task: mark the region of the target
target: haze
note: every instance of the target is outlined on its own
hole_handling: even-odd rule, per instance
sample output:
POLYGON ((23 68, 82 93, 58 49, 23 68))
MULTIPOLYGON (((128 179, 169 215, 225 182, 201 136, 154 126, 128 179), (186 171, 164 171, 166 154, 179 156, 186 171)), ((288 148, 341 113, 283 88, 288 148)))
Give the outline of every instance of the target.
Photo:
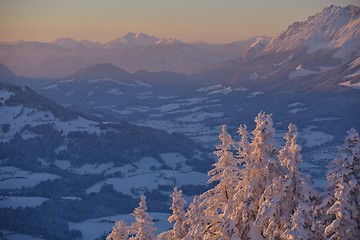
POLYGON ((331 4, 342 6, 351 4, 360 5, 358 0, 325 1, 321 0, 305 0, 299 1, 277 0, 272 1, 264 0, 198 0, 194 1, 186 0, 157 0, 145 1, 123 0, 79 0, 75 1, 67 0, 60 1, 50 0, 45 1, 41 0, 24 1, 20 0, 0 0, 0 41, 15 41, 21 39, 25 40, 50 41, 62 37, 71 37, 77 40, 86 39, 94 41, 105 42, 112 40, 129 32, 142 32, 159 37, 173 37, 189 42, 204 41, 212 43, 222 43, 245 39, 258 35, 265 35, 272 36, 284 29, 293 22, 306 20, 308 16, 315 14, 331 4))

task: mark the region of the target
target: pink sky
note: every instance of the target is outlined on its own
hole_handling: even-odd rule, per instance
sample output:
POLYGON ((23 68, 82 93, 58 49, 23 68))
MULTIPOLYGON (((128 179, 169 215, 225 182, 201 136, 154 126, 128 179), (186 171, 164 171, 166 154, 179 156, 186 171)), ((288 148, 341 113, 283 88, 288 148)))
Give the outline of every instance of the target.
POLYGON ((95 41, 106 42, 112 40, 129 32, 142 32, 159 37, 171 37, 183 40, 188 42, 203 41, 214 43, 222 43, 245 39, 259 35, 265 35, 272 36, 286 29, 288 25, 296 21, 304 21, 309 16, 321 11, 325 7, 330 6, 331 4, 343 6, 350 4, 359 5, 359 0, 341 0, 337 1, 319 0, 260 0, 143 0, 64 0, 60 1, 50 0, 33 0, 29 1, 17 0, 0 0, 0 41, 28 40, 49 41, 62 37, 71 37, 77 40, 86 39, 95 41))

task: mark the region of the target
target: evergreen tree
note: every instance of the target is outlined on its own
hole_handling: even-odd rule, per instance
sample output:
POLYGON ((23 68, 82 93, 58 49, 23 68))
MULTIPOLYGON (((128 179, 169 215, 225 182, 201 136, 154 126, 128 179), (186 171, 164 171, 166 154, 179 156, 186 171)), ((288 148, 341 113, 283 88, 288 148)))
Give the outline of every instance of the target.
POLYGON ((130 234, 135 235, 129 239, 134 240, 151 240, 155 239, 153 235, 153 234, 156 229, 153 225, 153 220, 147 212, 146 199, 147 198, 143 195, 142 195, 140 200, 139 207, 135 208, 133 215, 135 217, 135 221, 130 227, 130 234))
POLYGON ((301 205, 302 204, 299 204, 294 213, 291 217, 291 228, 286 229, 283 235, 284 239, 295 240, 305 240, 309 239, 309 232, 306 228, 306 226, 304 216, 304 211, 301 205))
POLYGON ((239 143, 238 153, 238 157, 241 167, 239 175, 239 180, 236 186, 236 190, 234 196, 234 206, 232 219, 235 220, 238 233, 242 239, 247 238, 252 222, 255 221, 259 208, 259 202, 267 186, 271 184, 272 180, 278 173, 279 164, 276 160, 275 140, 274 139, 275 131, 273 127, 273 123, 270 115, 260 112, 255 119, 256 126, 253 132, 253 138, 250 144, 248 137, 246 126, 240 126, 238 131, 241 135, 241 139, 239 143))
POLYGON ((297 143, 298 134, 296 126, 290 123, 288 127, 289 131, 284 138, 286 142, 284 146, 279 152, 278 158, 282 166, 281 175, 274 178, 272 184, 267 187, 261 197, 260 206, 256 221, 256 222, 263 231, 263 235, 270 239, 276 239, 281 237, 285 231, 291 229, 290 220, 292 215, 299 204, 304 208, 305 218, 305 230, 308 231, 307 235, 311 236, 311 228, 314 224, 314 220, 311 213, 312 209, 312 202, 310 198, 312 194, 312 189, 306 179, 299 170, 298 165, 302 160, 301 153, 300 154, 301 148, 297 143))
POLYGON ((327 218, 328 222, 327 226, 324 231, 325 235, 331 239, 348 239, 348 237, 360 236, 360 219, 359 215, 360 203, 360 155, 360 140, 358 134, 355 129, 351 129, 346 137, 344 146, 340 148, 338 157, 332 161, 332 165, 327 175, 327 179, 329 183, 328 191, 329 197, 327 202, 330 207, 326 213, 328 214, 327 218))
POLYGON ((221 229, 222 219, 229 200, 233 198, 235 191, 235 187, 239 180, 239 168, 237 159, 233 155, 232 150, 234 143, 230 135, 227 133, 225 124, 222 127, 222 131, 219 136, 221 144, 217 146, 217 151, 214 152, 218 157, 218 161, 213 166, 215 167, 207 173, 211 177, 208 183, 219 182, 214 188, 209 190, 200 196, 203 201, 201 205, 204 209, 207 224, 205 233, 204 234, 204 239, 217 239, 222 236, 221 229))
POLYGON ((354 207, 351 200, 351 193, 355 188, 355 183, 347 183, 343 178, 338 182, 334 195, 336 200, 334 204, 330 208, 327 212, 327 214, 335 215, 335 219, 326 227, 324 232, 326 236, 330 239, 339 240, 347 240, 356 239, 356 237, 360 237, 359 233, 358 224, 353 218, 354 207))
POLYGON ((124 240, 128 239, 129 233, 128 235, 129 229, 129 228, 123 220, 119 220, 121 221, 116 221, 111 233, 107 236, 106 240, 124 240))
POLYGON ((186 236, 185 221, 185 211, 184 209, 186 202, 182 197, 182 191, 177 189, 176 186, 171 196, 172 200, 172 205, 170 209, 172 210, 172 215, 167 219, 170 223, 174 222, 174 224, 172 230, 170 230, 161 234, 156 238, 158 239, 164 239, 168 240, 173 239, 173 240, 180 239, 184 238, 186 236))
POLYGON ((198 240, 203 239, 203 234, 205 231, 205 216, 203 211, 200 205, 201 200, 200 202, 199 196, 195 196, 191 204, 190 204, 186 213, 185 227, 187 232, 186 237, 183 239, 188 240, 198 240))

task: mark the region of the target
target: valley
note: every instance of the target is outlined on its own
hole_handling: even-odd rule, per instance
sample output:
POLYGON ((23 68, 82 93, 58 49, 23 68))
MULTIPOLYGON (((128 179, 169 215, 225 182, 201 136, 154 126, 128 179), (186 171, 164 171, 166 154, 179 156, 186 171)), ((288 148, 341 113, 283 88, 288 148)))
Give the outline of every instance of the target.
POLYGON ((238 131, 240 125, 246 124, 252 140, 257 126, 253 119, 261 112, 271 114, 275 133, 275 149, 279 151, 284 145, 289 123, 297 125, 302 158, 299 168, 309 178, 314 191, 321 197, 327 187, 326 175, 329 163, 333 160, 348 131, 352 128, 360 130, 360 40, 359 27, 360 11, 358 6, 337 7, 332 5, 303 22, 296 22, 273 38, 262 36, 227 44, 187 43, 174 39, 162 39, 142 33, 131 33, 104 44, 63 38, 50 42, 24 41, 0 44, 0 231, 10 239, 105 239, 115 222, 120 218, 129 224, 135 220, 130 214, 137 206, 139 198, 144 194, 158 234, 172 227, 166 220, 170 216, 171 194, 175 186, 181 189, 188 206, 194 198, 212 188, 216 183, 209 183, 208 171, 212 169, 218 158, 214 153, 220 143, 221 126, 225 124, 230 135, 238 142, 241 138, 238 131))

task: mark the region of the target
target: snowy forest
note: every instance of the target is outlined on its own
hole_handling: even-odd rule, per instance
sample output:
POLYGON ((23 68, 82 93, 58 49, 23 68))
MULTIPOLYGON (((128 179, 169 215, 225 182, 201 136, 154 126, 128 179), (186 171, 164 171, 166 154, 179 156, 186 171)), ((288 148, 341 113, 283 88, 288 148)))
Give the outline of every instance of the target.
POLYGON ((351 129, 348 133, 343 146, 339 147, 337 157, 331 162, 326 176, 328 184, 325 192, 319 192, 312 188, 310 177, 300 171, 298 164, 302 162, 301 147, 298 143, 298 134, 297 127, 293 124, 289 124, 288 131, 284 137, 285 143, 281 150, 276 151, 275 132, 271 115, 260 112, 255 119, 256 126, 250 137, 246 125, 242 125, 237 129, 241 139, 237 143, 227 131, 226 125, 222 125, 222 130, 219 136, 221 143, 217 147, 215 153, 219 159, 208 173, 210 177, 208 183, 215 183, 214 187, 199 196, 195 196, 185 211, 186 202, 182 197, 182 191, 175 188, 171 196, 172 200, 172 214, 167 220, 173 224, 173 228, 156 236, 152 217, 147 213, 146 198, 142 195, 138 206, 133 213, 135 221, 129 226, 122 220, 116 222, 111 233, 107 236, 106 240, 115 240, 130 239, 134 240, 169 239, 220 239, 224 240, 241 239, 257 240, 262 239, 335 239, 340 240, 360 238, 360 141, 359 136, 355 129, 351 129))

